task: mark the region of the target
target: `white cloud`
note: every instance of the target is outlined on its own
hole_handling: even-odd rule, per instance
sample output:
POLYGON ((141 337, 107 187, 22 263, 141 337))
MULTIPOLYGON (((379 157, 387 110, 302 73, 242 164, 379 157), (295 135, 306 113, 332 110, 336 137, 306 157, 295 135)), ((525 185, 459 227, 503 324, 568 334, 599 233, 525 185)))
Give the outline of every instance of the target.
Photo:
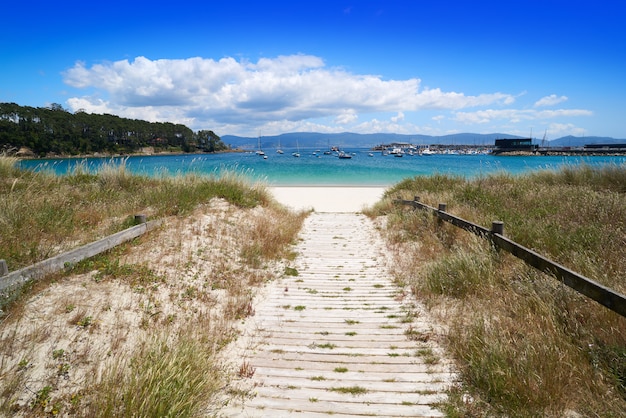
POLYGON ((403 112, 397 112, 399 113, 395 116, 391 117, 391 121, 395 123, 396 122, 398 122, 404 120, 405 116, 403 112))
POLYGON ((540 99, 536 102, 535 101, 534 107, 554 106, 555 105, 564 102, 568 100, 568 96, 563 96, 557 97, 557 95, 553 94, 552 95, 546 96, 540 99))
MULTIPOLYGON (((330 118, 343 127, 357 122, 358 115, 392 112, 397 114, 391 122, 392 126, 404 122, 405 113, 428 109, 451 110, 512 104, 516 98, 506 93, 489 93, 470 96, 456 92, 445 92, 438 89, 420 89, 421 80, 414 78, 403 80, 386 80, 377 75, 353 74, 340 69, 327 67, 320 57, 298 54, 271 58, 263 58, 254 63, 229 57, 218 60, 200 58, 151 60, 145 57, 91 65, 79 62, 63 73, 65 83, 76 88, 94 90, 96 95, 68 99, 67 103, 72 110, 83 109, 88 112, 111 113, 123 116, 184 123, 194 129, 230 129, 221 133, 255 134, 260 126, 271 124, 286 126, 307 126, 315 119, 330 118)), ((382 122, 372 119, 368 123, 352 126, 351 130, 375 126, 382 122)), ((327 129, 340 129, 336 125, 327 129)), ((459 112, 456 118, 464 118, 459 112)))
POLYGON ((346 125, 354 122, 358 119, 358 115, 354 112, 350 110, 346 110, 346 111, 342 113, 335 118, 335 123, 341 125, 346 125))
POLYGON ((569 109, 547 110, 540 111, 529 109, 520 110, 518 109, 501 109, 497 110, 491 109, 486 109, 473 112, 456 112, 454 119, 458 122, 470 124, 483 124, 490 123, 495 120, 507 120, 514 123, 518 123, 523 121, 527 121, 547 119, 552 119, 562 117, 569 117, 590 116, 594 113, 590 111, 581 109, 569 109))

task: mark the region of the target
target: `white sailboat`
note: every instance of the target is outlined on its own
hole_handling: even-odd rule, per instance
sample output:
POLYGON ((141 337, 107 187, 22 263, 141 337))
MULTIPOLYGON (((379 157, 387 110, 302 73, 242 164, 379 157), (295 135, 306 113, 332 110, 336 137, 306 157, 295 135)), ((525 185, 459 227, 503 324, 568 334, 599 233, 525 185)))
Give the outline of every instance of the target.
POLYGON ((258 142, 258 151, 257 149, 256 154, 261 156, 265 156, 265 154, 263 150, 262 152, 261 145, 261 138, 259 135, 258 142))
POLYGON ((297 142, 297 152, 292 153, 292 156, 296 157, 300 157, 299 146, 298 140, 297 142))
POLYGON ((280 139, 279 137, 278 142, 278 147, 276 151, 276 153, 281 154, 283 154, 284 153, 282 149, 281 150, 280 139))

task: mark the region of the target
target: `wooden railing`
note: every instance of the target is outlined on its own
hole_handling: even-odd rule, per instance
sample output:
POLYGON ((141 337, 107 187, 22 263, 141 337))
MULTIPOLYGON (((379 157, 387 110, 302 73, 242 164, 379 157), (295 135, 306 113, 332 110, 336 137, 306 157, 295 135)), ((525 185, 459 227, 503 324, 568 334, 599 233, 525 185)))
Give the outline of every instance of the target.
POLYGON ((503 222, 498 221, 492 222, 492 228, 488 229, 470 222, 446 212, 446 204, 439 204, 437 209, 419 202, 419 197, 415 197, 413 201, 398 199, 394 202, 418 209, 427 210, 440 219, 491 241, 496 248, 506 251, 542 272, 552 275, 564 284, 599 303, 622 316, 626 317, 626 297, 545 257, 505 237, 503 222))
POLYGON ((153 229, 162 223, 162 220, 155 220, 146 222, 146 215, 136 215, 135 218, 137 225, 89 244, 77 248, 27 267, 9 273, 5 260, 0 260, 0 304, 9 298, 11 293, 25 284, 30 281, 40 279, 49 274, 56 272, 85 259, 94 256, 141 235, 153 229))

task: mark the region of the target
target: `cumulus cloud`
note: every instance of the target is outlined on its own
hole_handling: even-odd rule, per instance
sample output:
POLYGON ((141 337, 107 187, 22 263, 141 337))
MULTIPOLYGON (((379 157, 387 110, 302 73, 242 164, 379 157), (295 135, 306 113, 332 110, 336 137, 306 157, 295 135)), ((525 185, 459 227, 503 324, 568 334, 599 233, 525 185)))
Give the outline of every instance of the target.
POLYGON ((343 112, 338 116, 335 119, 335 123, 341 125, 346 125, 354 122, 358 119, 358 115, 353 112, 354 111, 348 110, 344 112, 343 112))
POLYGON ((405 116, 403 112, 397 112, 399 113, 395 116, 391 117, 391 121, 395 123, 396 122, 398 122, 404 120, 405 116))
POLYGON ((591 111, 580 109, 569 109, 547 110, 539 111, 531 109, 487 109, 473 112, 456 112, 454 119, 458 122, 470 124, 483 124, 490 123, 495 120, 506 120, 515 123, 525 121, 547 119, 551 119, 559 117, 568 117, 589 116, 593 115, 591 111))
POLYGON ((557 97, 557 95, 553 94, 542 98, 536 102, 535 101, 534 107, 536 107, 553 106, 568 100, 568 97, 564 96, 557 97))
MULTIPOLYGON (((270 58, 261 58, 255 63, 228 57, 217 60, 198 57, 183 59, 166 59, 152 60, 145 57, 90 65, 80 61, 63 73, 65 83, 76 88, 97 91, 96 95, 70 98, 67 102, 72 110, 83 109, 89 112, 112 113, 124 116, 184 123, 193 128, 238 127, 235 131, 256 131, 255 126, 280 121, 285 125, 303 125, 317 118, 330 118, 342 126, 357 122, 359 115, 386 112, 396 113, 392 124, 402 121, 405 112, 417 111, 427 109, 454 110, 483 106, 499 106, 513 103, 515 98, 508 94, 496 92, 472 96, 457 92, 446 92, 439 89, 421 89, 421 79, 388 80, 376 75, 351 73, 341 69, 328 67, 320 57, 297 54, 270 58)), ((370 124, 375 125, 379 122, 372 120, 370 124)))

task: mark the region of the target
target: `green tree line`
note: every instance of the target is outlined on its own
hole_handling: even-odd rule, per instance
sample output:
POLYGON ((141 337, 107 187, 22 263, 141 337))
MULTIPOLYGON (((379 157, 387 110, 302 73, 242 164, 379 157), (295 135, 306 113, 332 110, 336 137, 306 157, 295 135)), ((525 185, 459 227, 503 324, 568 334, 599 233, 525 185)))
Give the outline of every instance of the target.
POLYGON ((14 153, 23 147, 27 147, 37 156, 42 157, 48 155, 81 155, 97 153, 119 154, 134 153, 145 147, 154 147, 156 152, 168 151, 191 152, 214 152, 229 149, 213 131, 205 130, 194 132, 185 125, 166 122, 151 122, 140 120, 123 118, 109 114, 90 114, 83 111, 69 112, 58 104, 53 104, 48 107, 34 107, 22 106, 12 103, 0 103, 0 152, 14 153))

